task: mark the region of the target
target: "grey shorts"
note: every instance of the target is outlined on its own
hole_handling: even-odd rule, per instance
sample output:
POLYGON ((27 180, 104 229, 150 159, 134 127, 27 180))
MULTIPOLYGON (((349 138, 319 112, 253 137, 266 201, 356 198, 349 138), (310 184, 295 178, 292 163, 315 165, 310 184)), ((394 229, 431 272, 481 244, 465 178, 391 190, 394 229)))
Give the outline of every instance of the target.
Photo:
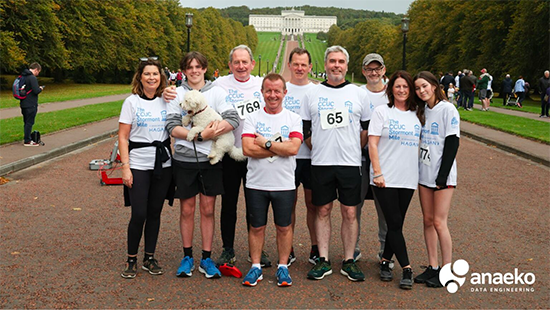
POLYGON ((479 92, 479 99, 482 100, 488 98, 487 95, 487 89, 480 89, 479 92))

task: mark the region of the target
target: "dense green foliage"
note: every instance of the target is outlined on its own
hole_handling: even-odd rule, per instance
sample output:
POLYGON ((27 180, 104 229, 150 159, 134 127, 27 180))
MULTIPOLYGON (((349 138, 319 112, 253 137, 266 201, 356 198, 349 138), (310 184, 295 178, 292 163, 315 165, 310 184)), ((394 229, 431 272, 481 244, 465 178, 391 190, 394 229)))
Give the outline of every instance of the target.
MULTIPOLYGON (((423 69, 436 73, 452 70, 455 74, 459 70, 466 68, 473 70, 476 77, 482 68, 487 68, 494 78, 493 86, 498 92, 502 80, 507 73, 515 80, 520 74, 534 87, 545 70, 550 67, 549 36, 550 2, 543 0, 500 1, 496 0, 444 1, 417 0, 411 4, 408 14, 410 21, 410 30, 407 36, 407 69, 414 73, 423 69)), ((403 35, 399 26, 394 26, 381 20, 368 20, 359 23, 349 30, 333 26, 328 34, 328 45, 338 44, 347 48, 351 56, 350 67, 358 77, 362 57, 370 52, 378 52, 385 58, 388 75, 402 67, 402 59, 403 35)))
POLYGON ((193 26, 191 30, 191 50, 197 50, 206 55, 209 61, 209 77, 216 67, 226 67, 230 48, 240 44, 248 44, 253 50, 257 44, 257 36, 253 27, 245 27, 240 23, 221 16, 218 10, 211 8, 200 10, 179 7, 179 0, 5 0, 0 2, 0 38, 2 42, 0 53, 1 62, 0 69, 3 73, 17 73, 22 67, 36 61, 43 66, 43 75, 53 76, 58 82, 69 77, 78 82, 108 82, 129 83, 139 58, 146 56, 158 56, 162 63, 172 69, 176 69, 187 48, 187 29, 185 25, 185 13, 190 12, 194 14, 193 26))
MULTIPOLYGON (((328 7, 320 7, 305 5, 306 6, 293 7, 297 10, 301 10, 305 11, 306 16, 310 16, 314 15, 319 16, 337 16, 337 23, 343 30, 354 26, 359 22, 369 19, 385 19, 396 25, 400 23, 401 15, 389 12, 380 12, 365 10, 359 10, 346 8, 328 7)), ((232 7, 220 9, 221 15, 238 21, 244 25, 248 25, 250 13, 251 14, 280 15, 282 10, 289 10, 293 8, 291 7, 259 8, 253 8, 251 9, 246 6, 232 7)))

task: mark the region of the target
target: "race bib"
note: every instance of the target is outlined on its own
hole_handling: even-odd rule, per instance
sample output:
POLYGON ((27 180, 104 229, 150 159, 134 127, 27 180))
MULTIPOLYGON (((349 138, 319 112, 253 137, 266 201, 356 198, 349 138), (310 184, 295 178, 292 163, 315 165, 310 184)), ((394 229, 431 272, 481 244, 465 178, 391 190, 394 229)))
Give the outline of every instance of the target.
MULTIPOLYGON (((283 142, 283 140, 281 134, 278 132, 272 136, 270 140, 270 141, 275 142, 283 142)), ((280 156, 275 155, 268 158, 266 159, 271 163, 272 163, 280 156)))
POLYGON ((327 130, 325 129, 330 129, 342 127, 345 127, 349 125, 349 111, 346 109, 333 109, 331 110, 321 110, 320 112, 321 124, 321 128, 327 130))
POLYGON ((419 155, 419 161, 425 165, 430 166, 430 154, 429 145, 426 143, 422 143, 420 144, 419 155))
POLYGON ((253 113, 254 112, 260 109, 260 103, 258 99, 249 99, 251 100, 246 100, 235 104, 235 108, 240 118, 240 119, 244 120, 247 114, 253 113))

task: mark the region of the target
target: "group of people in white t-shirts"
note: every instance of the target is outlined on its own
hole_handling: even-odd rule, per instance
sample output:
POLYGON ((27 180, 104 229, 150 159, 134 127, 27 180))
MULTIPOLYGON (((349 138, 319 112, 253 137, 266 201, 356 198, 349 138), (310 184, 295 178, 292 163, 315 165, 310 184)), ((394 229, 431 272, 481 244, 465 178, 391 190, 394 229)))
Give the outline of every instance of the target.
MULTIPOLYGON (((303 185, 311 247, 309 262, 314 265, 307 275, 307 279, 320 280, 333 273, 330 253, 332 201, 339 199, 342 218, 341 235, 344 250, 340 273, 352 281, 365 281, 365 276, 356 262, 362 257, 359 230, 364 199, 374 199, 378 219, 380 248, 377 252, 381 281, 392 281, 393 255, 403 269, 400 288, 411 289, 414 282, 440 288, 437 243, 441 246, 443 264, 451 263, 452 249, 447 220, 457 175, 455 160, 458 148, 460 118, 455 108, 445 97, 435 76, 425 70, 414 77, 404 71, 398 71, 385 81, 386 68, 382 56, 375 53, 366 55, 362 63, 362 71, 368 83, 361 88, 346 81, 350 54, 341 46, 330 46, 325 53, 325 81, 319 84, 310 83, 308 76, 312 69, 311 56, 306 49, 296 48, 290 54, 287 65, 292 77, 287 83, 279 74, 269 74, 263 79, 250 75, 255 64, 251 50, 242 44, 231 51, 228 64, 232 74, 219 78, 213 83, 204 79, 208 64, 205 56, 197 52, 188 53, 182 61, 182 72, 187 78, 179 88, 164 88, 148 70, 136 72, 134 94, 126 100, 121 117, 120 151, 125 170, 123 177, 132 211, 128 235, 128 261, 122 277, 133 278, 137 272, 137 246, 142 235, 136 232, 145 226, 146 254, 142 268, 152 274, 162 274, 163 270, 153 256, 159 225, 150 228, 149 208, 156 209, 155 218, 159 218, 163 197, 171 194, 180 200, 180 230, 183 243, 183 258, 176 273, 180 277, 190 277, 194 269, 193 242, 195 199, 199 196, 202 249, 199 271, 209 278, 218 278, 222 275, 243 276, 235 265, 236 258, 234 246, 240 185, 243 180, 251 267, 242 280, 242 285, 255 286, 263 279, 263 269, 272 266, 264 247, 268 207, 272 206, 275 221, 278 255, 276 281, 279 286, 292 286, 289 267, 297 259, 292 244, 299 184, 303 185), (424 218, 424 231, 429 263, 426 271, 414 278, 402 229, 409 202, 418 187, 424 218), (180 118, 187 113, 178 104, 189 90, 198 90, 204 94, 209 105, 221 115, 223 120, 214 122, 191 140, 187 136, 191 125, 183 126, 180 118), (210 140, 229 131, 235 134, 235 146, 241 147, 248 160, 241 163, 226 155, 220 164, 211 165, 208 161, 210 140), (221 220, 222 253, 216 261, 211 259, 214 229, 214 208, 216 196, 222 194, 221 220), (146 199, 161 173, 169 174, 172 184, 163 183, 164 193, 144 207, 137 199, 146 199), (169 135, 175 139, 173 153, 168 156, 166 142, 169 135), (148 181, 136 186, 136 176, 140 179, 148 181), (165 126, 153 131, 159 120, 165 126), (137 222, 138 208, 142 214, 137 222)), ((149 60, 151 64, 139 66, 155 72, 158 62, 149 60)))

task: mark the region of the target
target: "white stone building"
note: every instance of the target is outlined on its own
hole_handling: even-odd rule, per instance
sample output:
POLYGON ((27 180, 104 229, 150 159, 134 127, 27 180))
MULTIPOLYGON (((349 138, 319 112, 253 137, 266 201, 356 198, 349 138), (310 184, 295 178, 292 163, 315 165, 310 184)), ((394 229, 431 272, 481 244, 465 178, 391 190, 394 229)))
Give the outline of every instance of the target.
POLYGON ((284 35, 287 35, 309 33, 328 32, 331 26, 337 23, 337 16, 305 16, 305 11, 293 10, 283 10, 280 16, 274 15, 257 15, 251 14, 249 17, 249 25, 253 25, 257 32, 280 32, 284 35))

